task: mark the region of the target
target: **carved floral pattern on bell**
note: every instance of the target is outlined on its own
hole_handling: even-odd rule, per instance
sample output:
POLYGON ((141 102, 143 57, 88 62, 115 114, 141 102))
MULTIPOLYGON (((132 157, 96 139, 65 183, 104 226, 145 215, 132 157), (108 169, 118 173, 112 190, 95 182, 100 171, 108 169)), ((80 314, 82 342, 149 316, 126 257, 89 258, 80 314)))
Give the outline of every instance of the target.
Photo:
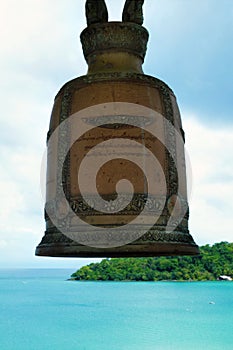
POLYGON ((37 255, 72 257, 143 256, 198 254, 198 248, 188 230, 188 207, 184 147, 184 137, 179 110, 172 90, 161 80, 143 74, 142 65, 145 56, 148 37, 148 31, 142 27, 142 2, 126 1, 123 16, 123 22, 107 22, 107 15, 104 1, 99 2, 87 1, 86 10, 88 26, 81 34, 84 55, 88 64, 88 74, 70 81, 62 87, 55 99, 47 140, 48 146, 48 157, 45 212, 46 232, 36 251, 37 255), (136 14, 131 10, 135 4, 136 14))

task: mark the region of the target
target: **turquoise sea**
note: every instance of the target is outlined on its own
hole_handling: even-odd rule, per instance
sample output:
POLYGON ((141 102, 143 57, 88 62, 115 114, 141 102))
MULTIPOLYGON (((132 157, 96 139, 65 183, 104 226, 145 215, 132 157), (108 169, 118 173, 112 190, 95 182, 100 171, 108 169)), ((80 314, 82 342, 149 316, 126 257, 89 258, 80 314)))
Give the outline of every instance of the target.
POLYGON ((7 350, 153 350, 214 349, 233 350, 233 282, 86 282, 66 281, 74 270, 48 269, 35 269, 19 270, 0 270, 0 350, 7 350))

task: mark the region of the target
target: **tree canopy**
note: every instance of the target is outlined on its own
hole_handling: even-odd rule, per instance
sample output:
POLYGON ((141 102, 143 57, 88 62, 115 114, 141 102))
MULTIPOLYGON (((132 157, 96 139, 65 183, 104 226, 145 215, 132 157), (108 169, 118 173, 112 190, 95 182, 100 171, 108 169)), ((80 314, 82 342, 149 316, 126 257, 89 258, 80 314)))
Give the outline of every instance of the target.
POLYGON ((186 281, 190 280, 194 281, 209 280, 216 280, 221 275, 227 275, 233 277, 233 243, 223 242, 212 245, 214 246, 206 245, 200 247, 200 256, 153 257, 143 258, 120 258, 104 259, 98 263, 92 263, 82 267, 72 274, 71 279, 75 280, 108 281, 149 281, 172 280, 182 280, 186 281))

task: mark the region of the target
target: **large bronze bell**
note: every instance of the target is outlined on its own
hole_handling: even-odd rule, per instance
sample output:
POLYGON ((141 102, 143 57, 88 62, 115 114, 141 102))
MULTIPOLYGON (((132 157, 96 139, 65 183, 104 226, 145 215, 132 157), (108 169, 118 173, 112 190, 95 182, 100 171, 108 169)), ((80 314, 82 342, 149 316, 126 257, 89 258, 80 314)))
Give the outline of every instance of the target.
POLYGON ((65 84, 56 96, 51 118, 47 142, 48 150, 45 215, 46 231, 42 240, 36 249, 36 255, 63 257, 117 257, 140 256, 181 255, 194 255, 200 253, 188 229, 188 213, 186 174, 184 150, 184 137, 179 110, 172 90, 161 80, 144 74, 142 70, 148 39, 148 32, 142 25, 143 20, 142 11, 143 1, 126 1, 122 22, 108 22, 107 8, 104 1, 86 1, 87 28, 80 34, 84 55, 88 65, 88 73, 65 84))

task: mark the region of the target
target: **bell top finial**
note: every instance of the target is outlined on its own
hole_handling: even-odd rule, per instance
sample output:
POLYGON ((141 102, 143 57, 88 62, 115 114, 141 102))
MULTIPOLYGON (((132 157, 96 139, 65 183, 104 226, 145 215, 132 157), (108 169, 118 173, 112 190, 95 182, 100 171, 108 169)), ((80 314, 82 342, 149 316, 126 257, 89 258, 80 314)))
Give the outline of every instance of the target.
POLYGON ((92 24, 99 23, 103 23, 108 22, 108 13, 106 5, 104 0, 97 0, 99 1, 93 0, 87 0, 86 3, 85 10, 86 8, 86 14, 87 24, 88 26, 92 24))
POLYGON ((142 6, 145 0, 126 0, 122 16, 122 21, 116 22, 108 22, 108 11, 104 0, 86 0, 86 7, 87 27, 81 34, 81 39, 84 55, 88 65, 88 74, 92 73, 109 71, 116 72, 120 72, 125 71, 142 73, 142 65, 146 53, 148 37, 148 31, 142 26, 143 20, 142 6))
MULTIPOLYGON (((88 26, 92 24, 100 23, 104 23, 108 22, 108 14, 107 7, 104 0, 87 0, 86 3, 86 14, 87 24, 88 26)), ((126 0, 123 11, 122 17, 122 21, 125 22, 129 22, 136 23, 140 25, 144 24, 143 23, 143 14, 142 7, 144 3, 144 0, 126 0)))
POLYGON ((126 0, 123 11, 122 17, 122 21, 125 22, 132 22, 141 25, 143 24, 143 14, 142 7, 144 3, 144 0, 126 0))

